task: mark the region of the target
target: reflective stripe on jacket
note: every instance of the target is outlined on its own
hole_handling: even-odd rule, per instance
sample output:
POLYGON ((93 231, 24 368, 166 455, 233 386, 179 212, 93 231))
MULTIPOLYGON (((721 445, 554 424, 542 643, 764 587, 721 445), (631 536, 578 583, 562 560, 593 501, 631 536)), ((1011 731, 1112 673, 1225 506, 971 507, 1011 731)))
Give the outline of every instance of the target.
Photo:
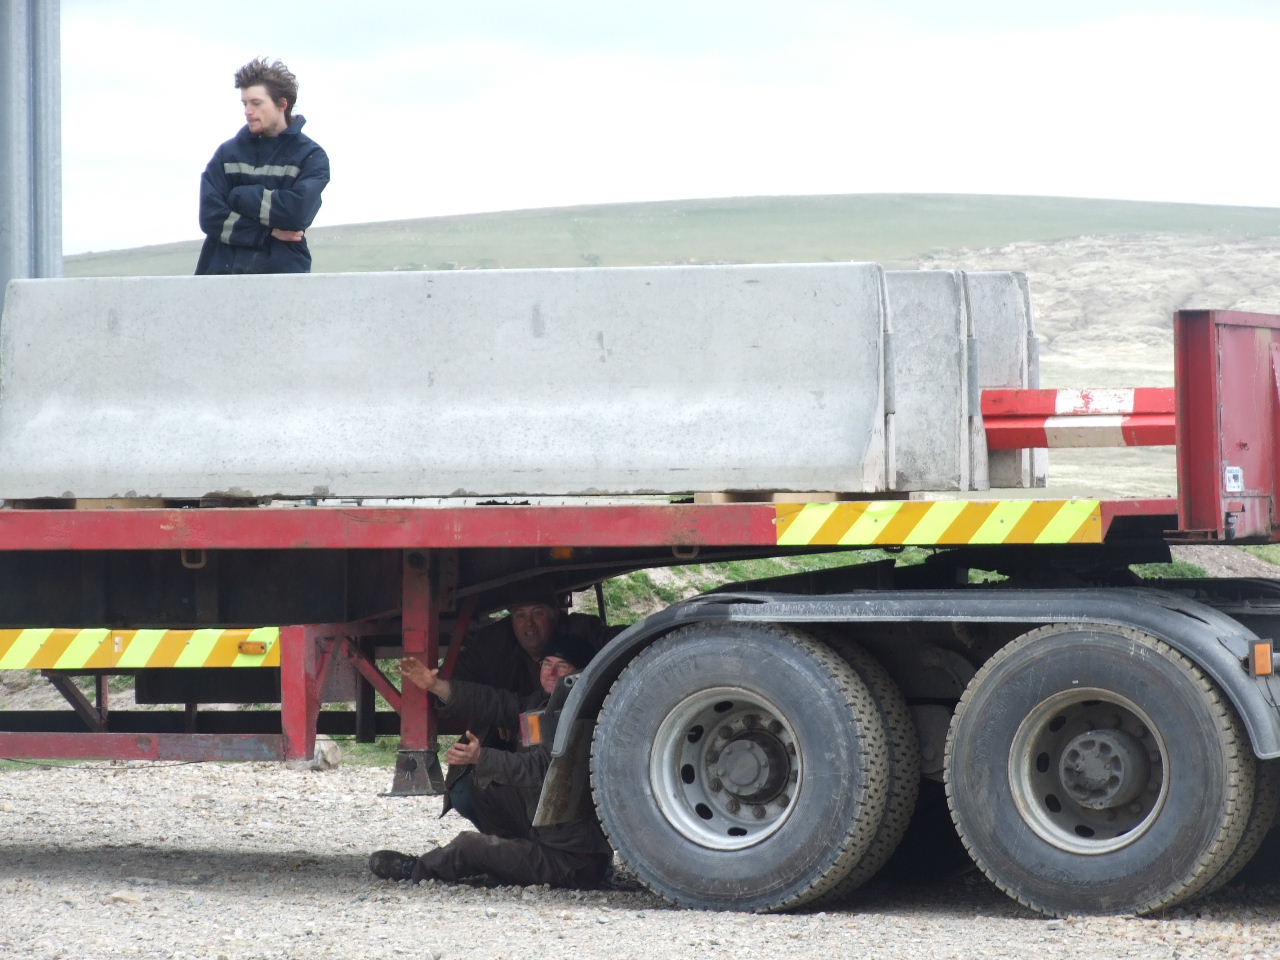
POLYGON ((321 205, 321 193, 330 180, 329 162, 324 150, 301 131, 306 119, 299 114, 284 132, 272 138, 250 133, 247 124, 231 139, 219 146, 201 177, 200 202, 200 226, 206 237, 195 272, 201 274, 262 273, 294 273, 311 271, 311 256, 305 239, 293 243, 271 237, 271 229, 302 230, 309 228, 321 205))

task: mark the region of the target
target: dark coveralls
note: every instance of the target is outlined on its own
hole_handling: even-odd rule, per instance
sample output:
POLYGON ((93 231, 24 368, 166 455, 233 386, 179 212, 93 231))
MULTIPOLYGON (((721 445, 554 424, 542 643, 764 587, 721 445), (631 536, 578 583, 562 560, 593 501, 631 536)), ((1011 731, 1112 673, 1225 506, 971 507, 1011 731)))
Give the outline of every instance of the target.
MULTIPOLYGON (((510 616, 485 627, 466 640, 453 673, 453 679, 513 692, 520 697, 542 695, 539 678, 539 664, 520 645, 515 637, 510 616)), ((469 820, 475 821, 470 801, 471 783, 470 768, 454 766, 446 772, 446 792, 441 816, 453 808, 469 820)), ((445 715, 461 717, 483 746, 502 750, 509 749, 512 740, 518 740, 518 725, 510 729, 491 729, 486 722, 456 712, 445 715)), ((561 621, 565 630, 599 647, 607 632, 600 618, 585 614, 566 614, 561 621)))
POLYGON ((321 193, 330 180, 329 159, 322 148, 301 132, 306 119, 298 114, 284 132, 272 137, 251 133, 246 124, 234 137, 219 146, 201 177, 199 222, 205 239, 195 271, 197 275, 226 274, 308 273, 311 268, 311 256, 305 238, 299 241, 283 241, 270 236, 273 228, 295 231, 309 228, 321 205, 321 193))
MULTIPOLYGON (((595 818, 542 827, 531 826, 550 759, 549 749, 540 745, 512 752, 485 748, 473 769, 472 803, 475 823, 480 832, 464 831, 448 844, 420 856, 412 874, 414 881, 429 878, 453 880, 486 873, 503 883, 517 885, 546 884, 562 887, 595 887, 603 879, 613 855, 595 818)), ((508 691, 462 681, 452 681, 452 699, 441 707, 441 715, 467 717, 469 726, 486 725, 518 729, 520 712, 542 708, 549 698, 543 690, 522 698, 508 691)))

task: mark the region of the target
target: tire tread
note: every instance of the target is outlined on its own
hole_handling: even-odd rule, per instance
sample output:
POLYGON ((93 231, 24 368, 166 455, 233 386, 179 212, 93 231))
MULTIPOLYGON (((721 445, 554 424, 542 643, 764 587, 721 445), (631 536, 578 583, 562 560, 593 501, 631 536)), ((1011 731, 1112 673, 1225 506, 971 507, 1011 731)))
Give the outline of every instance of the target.
MULTIPOLYGON (((1176 666, 1196 686, 1219 734, 1228 768, 1224 802, 1215 842, 1200 856, 1189 874, 1143 902, 1133 905, 1131 912, 1137 915, 1154 913, 1182 903, 1204 892, 1230 861, 1244 835, 1255 789, 1255 766, 1249 742, 1239 718, 1213 681, 1191 660, 1162 640, 1132 628, 1107 625, 1106 631, 1120 635, 1176 666)), ((944 764, 947 800, 958 834, 975 863, 995 885, 1013 899, 1036 912, 1052 916, 1062 915, 1061 911, 1038 901, 1002 881, 991 869, 965 831, 957 814, 957 799, 953 792, 953 748, 958 724, 988 676, 1004 661, 1049 635, 1096 631, 1099 626, 1085 623, 1061 623, 1041 626, 1011 641, 985 662, 965 689, 955 711, 947 739, 944 764)))
MULTIPOLYGON (((855 733, 860 749, 860 779, 863 785, 859 814, 832 851, 828 862, 801 888, 783 891, 776 901, 752 907, 759 912, 773 912, 793 909, 813 901, 832 889, 852 870, 871 845, 883 817, 888 795, 889 748, 883 725, 870 691, 847 661, 829 647, 797 628, 772 624, 738 624, 734 627, 747 627, 767 642, 788 644, 815 663, 827 675, 855 718, 855 733)), ((610 829, 602 801, 596 759, 608 739, 610 711, 618 711, 618 703, 631 692, 632 679, 649 662, 677 644, 723 634, 723 624, 697 624, 677 629, 642 651, 621 673, 604 700, 592 739, 591 788, 600 822, 611 845, 631 871, 654 893, 677 905, 702 909, 741 909, 733 903, 716 900, 675 899, 654 883, 642 865, 631 862, 625 853, 627 842, 610 829)))

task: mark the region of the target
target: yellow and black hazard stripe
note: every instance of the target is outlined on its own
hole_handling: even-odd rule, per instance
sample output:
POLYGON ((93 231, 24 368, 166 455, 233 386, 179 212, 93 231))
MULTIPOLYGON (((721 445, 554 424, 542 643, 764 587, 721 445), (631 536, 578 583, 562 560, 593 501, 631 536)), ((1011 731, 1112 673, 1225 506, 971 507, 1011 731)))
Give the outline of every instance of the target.
POLYGON ((900 501, 889 500, 776 505, 777 544, 782 545, 836 545, 853 546, 1102 543, 1103 536, 1101 504, 1096 500, 900 501))
POLYGON ((278 667, 280 663, 280 630, 277 626, 248 629, 211 629, 179 630, 157 629, 113 630, 102 628, 46 628, 0 629, 0 669, 114 669, 228 667, 278 667))

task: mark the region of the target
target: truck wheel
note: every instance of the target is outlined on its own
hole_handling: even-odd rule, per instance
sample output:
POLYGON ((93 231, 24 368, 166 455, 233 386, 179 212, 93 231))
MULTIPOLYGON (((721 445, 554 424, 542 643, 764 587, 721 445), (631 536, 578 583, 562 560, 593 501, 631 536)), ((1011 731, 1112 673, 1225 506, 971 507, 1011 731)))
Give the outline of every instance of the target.
POLYGON ((959 703, 948 737, 945 772, 949 803, 958 832, 977 864, 1002 890, 1029 907, 1045 914, 1152 913, 1195 895, 1215 879, 1237 848, 1249 817, 1255 788, 1255 762, 1238 719, 1212 682, 1184 656, 1150 635, 1118 627, 1058 624, 1034 630, 1000 650, 974 677, 959 703))
MULTIPOLYGON (((1263 856, 1261 863, 1258 858, 1269 835, 1273 832, 1280 809, 1280 760, 1258 761, 1253 804, 1241 841, 1219 874, 1206 889, 1205 893, 1213 892, 1244 873, 1251 864, 1262 866, 1269 861, 1272 865, 1271 880, 1276 879, 1276 847, 1272 845, 1270 856, 1263 856)), ((1250 871, 1249 879, 1257 883, 1258 878, 1250 871)))
POLYGON ((888 756, 883 727, 869 691, 850 666, 830 649, 798 630, 763 624, 698 624, 672 632, 639 655, 617 679, 602 708, 592 744, 592 784, 597 811, 615 849, 637 877, 656 893, 679 904, 700 909, 780 910, 813 900, 840 881, 870 846, 884 813, 888 756))
POLYGON ((866 851, 846 876, 821 898, 822 903, 840 903, 879 872, 897 849, 908 829, 918 800, 921 776, 920 748, 914 720, 902 692, 882 664, 862 646, 851 640, 817 634, 850 665, 867 687, 883 724, 889 755, 887 793, 885 811, 880 824, 866 851))

